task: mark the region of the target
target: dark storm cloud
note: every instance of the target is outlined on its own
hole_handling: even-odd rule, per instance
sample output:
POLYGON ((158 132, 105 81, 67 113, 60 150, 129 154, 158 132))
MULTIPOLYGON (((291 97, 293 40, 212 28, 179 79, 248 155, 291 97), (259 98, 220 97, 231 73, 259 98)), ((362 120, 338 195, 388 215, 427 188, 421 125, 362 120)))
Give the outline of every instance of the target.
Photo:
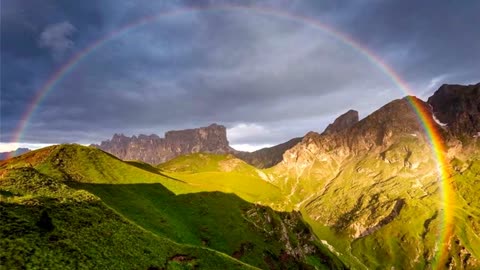
MULTIPOLYGON (((253 11, 227 9, 222 11, 189 12, 160 18, 149 24, 135 28, 104 43, 84 58, 61 80, 36 110, 22 140, 26 142, 55 143, 73 141, 84 143, 96 142, 118 132, 129 134, 161 132, 171 129, 185 128, 217 122, 228 126, 230 140, 236 144, 274 144, 312 130, 319 131, 338 114, 351 108, 359 110, 363 116, 390 100, 404 95, 393 82, 364 56, 330 35, 302 22, 253 11)), ((266 1, 247 3, 243 0, 241 4, 273 8, 318 19, 348 34, 374 51, 405 78, 422 96, 443 82, 464 83, 479 79, 473 71, 480 70, 479 57, 479 19, 474 12, 480 8, 474 1, 455 5, 451 2, 426 4, 407 1, 342 2, 334 1, 266 1)), ((75 53, 115 29, 146 16, 190 6, 206 7, 223 1, 175 1, 163 2, 139 1, 134 5, 128 1, 103 1, 95 5, 78 1, 73 5, 52 1, 7 1, 2 4, 1 141, 7 143, 30 99, 52 73, 75 53)))
MULTIPOLYGON (((371 67, 349 71, 351 63, 365 64, 364 60, 349 52, 343 52, 335 41, 311 40, 310 35, 316 33, 316 29, 303 29, 305 25, 280 20, 272 22, 257 16, 248 16, 229 13, 228 17, 218 14, 217 22, 227 25, 212 31, 210 16, 207 22, 203 22, 203 14, 193 14, 192 25, 197 25, 199 21, 207 25, 192 29, 199 33, 191 33, 192 27, 183 28, 191 34, 182 35, 176 27, 175 35, 178 40, 174 43, 176 48, 171 48, 170 29, 159 30, 161 22, 117 39, 111 44, 104 45, 109 50, 100 50, 87 58, 63 81, 38 113, 38 121, 49 121, 52 128, 71 128, 88 126, 97 130, 104 128, 110 129, 106 134, 112 134, 112 129, 135 130, 148 128, 163 130, 165 126, 180 126, 185 127, 217 121, 223 123, 256 122, 267 124, 280 120, 297 120, 311 114, 316 115, 335 109, 335 105, 321 103, 321 98, 334 90, 337 96, 351 87, 352 81, 343 79, 345 75, 334 71, 341 70, 360 80, 376 70, 371 67), (306 60, 313 57, 329 63, 326 67, 320 63, 305 64, 306 60), (215 34, 231 39, 235 38, 239 41, 227 44, 217 37, 210 38, 215 34), (58 114, 63 114, 67 122, 58 121, 58 114), (263 25, 262 30, 254 30, 253 25, 263 25), (130 63, 127 65, 117 65, 113 63, 130 63), (138 44, 137 40, 149 41, 138 44), (344 54, 336 55, 338 49, 344 54), (242 22, 247 17, 250 23, 242 22), (317 103, 312 103, 310 99, 316 99, 317 103), (108 71, 102 70, 109 65, 108 71), (190 44, 184 48, 181 44, 190 44), (318 86, 323 80, 324 86, 318 86), (83 108, 88 103, 88 109, 83 108)), ((376 82, 383 82, 382 74, 376 82)))
MULTIPOLYGON (((0 142, 9 142, 12 138, 12 132, 18 124, 22 115, 40 87, 48 78, 71 54, 61 48, 69 47, 73 51, 81 47, 102 30, 101 15, 95 12, 95 7, 87 6, 82 6, 80 2, 72 2, 66 5, 60 1, 41 1, 27 0, 19 1, 2 1, 0 30, 1 34, 0 44, 1 52, 1 67, 0 71, 1 79, 0 88, 1 92, 0 109, 1 120, 0 125, 0 142), (79 26, 82 35, 71 34, 68 43, 60 44, 66 40, 59 39, 58 35, 54 44, 55 36, 47 33, 48 27, 62 23, 79 26), (52 58, 52 49, 56 49, 56 59, 52 58)), ((42 138, 38 138, 33 141, 42 141, 42 138)), ((68 26, 62 30, 68 30, 68 26)))
POLYGON ((441 77, 439 82, 461 83, 478 81, 478 70, 480 70, 480 32, 478 27, 480 20, 478 13, 480 9, 480 1, 417 1, 409 0, 407 1, 376 1, 374 5, 368 5, 366 0, 354 10, 341 27, 345 31, 364 43, 384 57, 405 78, 420 92, 427 90, 429 95, 433 89, 422 89, 428 86, 433 79, 441 77))

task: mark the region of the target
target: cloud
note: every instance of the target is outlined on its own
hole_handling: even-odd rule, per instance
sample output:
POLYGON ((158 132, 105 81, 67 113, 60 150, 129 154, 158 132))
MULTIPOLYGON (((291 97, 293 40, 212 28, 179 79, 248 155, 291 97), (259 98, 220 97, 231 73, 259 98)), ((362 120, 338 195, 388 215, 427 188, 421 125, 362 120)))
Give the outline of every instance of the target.
POLYGON ((227 129, 227 135, 229 139, 232 144, 236 144, 243 141, 247 141, 252 139, 253 138, 257 138, 261 137, 266 136, 271 132, 264 127, 257 124, 249 124, 241 123, 243 124, 238 124, 232 127, 227 129))
POLYGON ((240 137, 234 133, 231 143, 266 144, 285 141, 322 126, 316 120, 306 124, 302 119, 318 119, 322 116, 334 114, 347 106, 374 108, 373 104, 380 106, 395 95, 402 95, 383 73, 362 56, 338 40, 319 30, 299 22, 253 13, 230 11, 223 12, 184 14, 174 19, 169 17, 166 24, 162 18, 154 23, 133 30, 108 42, 83 59, 72 71, 59 82, 37 111, 32 122, 46 124, 42 125, 31 124, 27 133, 50 140, 53 131, 57 131, 59 137, 65 130, 72 134, 71 138, 85 139, 83 132, 89 132, 101 138, 109 137, 116 131, 127 133, 161 133, 169 128, 184 128, 205 125, 215 122, 239 129, 250 132, 249 136, 240 137), (281 121, 292 128, 282 130, 275 126, 281 121), (376 91, 390 89, 383 97, 377 98, 376 91), (351 96, 357 91, 362 93, 353 102, 351 96), (265 127, 269 132, 260 133, 259 127, 265 127))
POLYGON ((274 146, 271 144, 232 144, 231 147, 232 147, 236 150, 243 151, 251 152, 264 148, 274 146))
POLYGON ((41 33, 38 41, 38 45, 42 48, 46 48, 50 50, 51 54, 55 59, 59 59, 69 50, 73 48, 74 44, 72 36, 76 29, 69 21, 65 21, 59 23, 48 25, 41 33))
POLYGON ((13 151, 19 148, 27 148, 33 150, 45 147, 52 145, 53 144, 35 143, 1 143, 0 141, 0 152, 6 152, 13 151))
MULTIPOLYGON (((144 25, 139 25, 105 42, 74 65, 56 84, 35 110, 22 137, 22 142, 54 143, 59 142, 97 142, 119 132, 131 135, 141 133, 162 133, 168 130, 204 126, 214 122, 225 125, 234 131, 231 141, 235 144, 254 145, 276 144, 304 134, 311 130, 320 131, 338 115, 350 109, 356 109, 364 116, 391 100, 406 95, 371 59, 334 36, 304 21, 253 10, 217 9, 174 13, 170 16, 157 18, 144 25)), ((442 0, 435 5, 420 3, 412 10, 409 3, 386 1, 340 3, 336 1, 286 1, 241 1, 241 5, 259 6, 317 20, 348 35, 371 50, 411 85, 417 95, 424 97, 442 83, 461 83, 478 81, 480 39, 471 38, 480 35, 479 17, 474 14, 480 4, 473 2, 463 5, 455 5, 442 0)), ((59 59, 86 47, 113 31, 147 16, 194 6, 222 5, 231 1, 175 1, 167 4, 141 0, 133 6, 129 1, 107 0, 96 6, 81 1, 65 4, 60 2, 46 6, 40 4, 31 9, 27 0, 6 1, 2 9, 1 55, 1 141, 9 141, 24 112, 39 89, 60 67, 59 59)))

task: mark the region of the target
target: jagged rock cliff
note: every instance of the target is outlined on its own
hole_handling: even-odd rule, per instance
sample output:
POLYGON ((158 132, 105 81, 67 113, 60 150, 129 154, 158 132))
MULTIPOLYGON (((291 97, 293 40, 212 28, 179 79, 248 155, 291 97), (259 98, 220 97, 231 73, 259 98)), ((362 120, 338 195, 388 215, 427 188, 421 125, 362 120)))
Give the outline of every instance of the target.
POLYGON ((226 134, 226 128, 221 125, 213 124, 207 127, 165 132, 165 139, 154 134, 150 135, 141 135, 129 137, 122 134, 114 134, 111 140, 102 141, 100 145, 92 145, 117 157, 124 160, 136 160, 145 162, 154 165, 168 161, 178 156, 187 154, 198 153, 232 154, 250 164, 259 168, 266 168, 271 167, 279 163, 282 159, 284 152, 300 142, 302 138, 296 138, 292 139, 287 142, 271 147, 262 149, 252 152, 248 152, 238 151, 230 147, 226 134))
MULTIPOLYGON (((334 245, 341 254, 350 253, 353 264, 359 259, 374 268, 375 262, 363 255, 368 248, 371 258, 396 258, 382 261, 384 265, 395 265, 401 268, 412 269, 422 265, 430 267, 438 251, 436 246, 437 232, 441 228, 444 211, 438 204, 442 199, 443 181, 450 181, 457 201, 451 208, 477 212, 480 207, 472 200, 472 191, 468 191, 478 178, 478 150, 468 152, 464 150, 450 152, 452 145, 463 144, 457 138, 464 136, 477 140, 478 109, 480 105, 477 86, 444 86, 426 103, 414 97, 409 97, 392 101, 360 121, 345 129, 321 133, 309 132, 297 145, 286 151, 281 162, 271 170, 268 178, 271 183, 281 188, 287 194, 287 199, 313 221, 330 229, 316 231, 321 239, 334 239, 340 235, 352 239, 347 249, 334 245), (448 148, 450 161, 456 168, 448 180, 439 178, 437 160, 432 151, 430 141, 416 112, 411 107, 412 102, 422 107, 430 121, 437 121, 436 126, 448 148), (391 238, 397 241, 393 246, 387 246, 391 238), (401 247, 403 252, 395 252, 401 247)), ((448 259, 445 265, 451 268, 477 269, 479 262, 474 256, 479 250, 480 222, 478 218, 462 215, 463 210, 450 210, 460 217, 453 226, 454 233, 447 241, 446 255, 448 259), (464 234, 463 227, 474 228, 464 234)))
MULTIPOLYGON (((258 168, 268 168, 273 166, 281 162, 283 158, 284 153, 302 141, 304 137, 297 137, 299 138, 294 138, 284 143, 274 146, 261 149, 251 152, 242 152, 240 151, 234 153, 239 158, 252 165, 258 168)), ((342 131, 349 128, 358 122, 359 120, 358 112, 354 110, 350 110, 338 117, 333 123, 328 125, 323 134, 330 134, 342 131)))
MULTIPOLYGON (((407 98, 392 101, 360 121, 346 128, 341 129, 335 126, 345 115, 340 116, 330 127, 334 127, 331 131, 320 134, 315 132, 308 132, 300 143, 284 153, 283 160, 284 165, 296 163, 309 163, 316 159, 320 159, 332 161, 346 158, 354 154, 368 153, 374 151, 378 152, 388 147, 402 137, 422 137, 425 141, 425 137, 422 125, 418 119, 417 115, 412 109, 407 98), (328 155, 323 158, 322 155, 328 155)), ((409 97, 414 99, 425 108, 429 108, 427 104, 413 97, 409 97)))
POLYGON ((460 85, 450 85, 444 84, 428 99, 428 103, 432 106, 435 115, 438 121, 444 124, 444 125, 451 135, 456 136, 466 136, 471 137, 473 136, 480 137, 480 82, 479 84, 466 86, 460 85))
POLYGON ((124 160, 137 160, 152 164, 158 164, 172 159, 180 155, 202 152, 207 153, 215 153, 219 154, 232 152, 233 150, 229 145, 226 135, 226 128, 221 125, 213 124, 206 127, 174 131, 169 131, 165 133, 165 138, 161 138, 156 135, 143 135, 128 137, 121 134, 115 134, 111 140, 104 141, 99 145, 93 145, 124 160))

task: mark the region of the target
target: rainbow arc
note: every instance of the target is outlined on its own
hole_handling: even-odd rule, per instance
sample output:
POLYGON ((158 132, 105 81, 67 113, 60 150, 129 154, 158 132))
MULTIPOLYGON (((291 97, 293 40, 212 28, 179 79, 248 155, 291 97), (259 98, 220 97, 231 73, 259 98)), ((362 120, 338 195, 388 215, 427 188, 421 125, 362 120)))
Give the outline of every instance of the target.
POLYGON ((393 83, 408 96, 407 100, 416 114, 428 138, 437 166, 442 199, 442 227, 438 239, 438 249, 435 260, 435 268, 441 268, 448 254, 448 243, 453 231, 453 217, 454 191, 448 180, 449 176, 448 163, 445 146, 440 129, 433 119, 430 111, 417 99, 413 97, 414 93, 406 82, 384 61, 377 55, 365 46, 358 42, 348 35, 337 30, 313 18, 294 14, 275 9, 232 5, 220 5, 222 6, 186 8, 160 13, 145 17, 123 26, 98 39, 85 48, 74 55, 55 72, 50 77, 37 93, 25 111, 15 132, 13 142, 20 142, 32 117, 37 109, 50 92, 77 66, 90 55, 111 41, 133 30, 146 25, 162 18, 197 12, 220 11, 241 11, 254 13, 267 16, 273 16, 309 25, 344 43, 353 50, 362 55, 371 63, 388 76, 393 83))

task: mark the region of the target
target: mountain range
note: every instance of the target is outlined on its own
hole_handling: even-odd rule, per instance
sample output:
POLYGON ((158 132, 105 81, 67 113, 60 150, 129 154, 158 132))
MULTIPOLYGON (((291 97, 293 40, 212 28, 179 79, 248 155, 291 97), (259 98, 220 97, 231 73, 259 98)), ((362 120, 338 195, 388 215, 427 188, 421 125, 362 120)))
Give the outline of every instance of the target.
POLYGON ((147 135, 141 134, 137 136, 128 137, 122 134, 114 134, 111 140, 103 141, 99 144, 90 145, 112 154, 121 159, 142 161, 154 165, 159 164, 170 160, 181 155, 196 153, 232 154, 254 166, 261 168, 270 167, 280 162, 285 151, 301 141, 301 138, 295 138, 273 147, 265 148, 252 152, 237 151, 230 146, 227 139, 226 126, 215 124, 208 125, 210 126, 191 129, 170 131, 166 132, 164 138, 162 138, 155 134, 147 135))
POLYGON ((229 146, 224 126, 215 124, 201 128, 167 132, 163 138, 156 135, 141 135, 129 137, 116 133, 111 139, 89 147, 75 145, 57 145, 37 150, 0 162, 1 248, 0 265, 7 268, 55 268, 226 269, 249 268, 274 269, 480 269, 480 105, 480 83, 475 85, 442 85, 426 102, 414 97, 393 100, 361 120, 353 109, 340 116, 321 133, 311 132, 278 145, 251 152, 240 152, 229 146), (453 189, 449 215, 454 219, 451 234, 443 236, 443 217, 447 214, 442 206, 442 183, 437 171, 437 160, 432 153, 431 140, 411 105, 412 101, 419 105, 440 132, 450 173, 447 180, 453 189))
POLYGON ((10 157, 14 157, 25 153, 31 151, 31 149, 27 148, 17 148, 16 150, 4 152, 0 152, 0 160, 4 160, 10 157))
MULTIPOLYGON (((232 148, 229 144, 227 137, 226 126, 215 124, 208 125, 210 126, 191 129, 170 131, 166 132, 164 138, 162 138, 155 134, 147 135, 141 134, 137 136, 128 137, 122 134, 114 134, 111 140, 103 141, 99 144, 90 145, 112 154, 121 159, 142 161, 152 165, 156 165, 170 160, 181 155, 197 153, 231 154, 258 168, 269 168, 281 162, 283 158, 283 154, 301 141, 303 137, 293 138, 286 142, 270 147, 264 148, 251 152, 239 151, 232 148)), ((340 131, 349 128, 358 122, 358 112, 354 110, 350 110, 339 117, 325 129, 324 134, 340 131)))

